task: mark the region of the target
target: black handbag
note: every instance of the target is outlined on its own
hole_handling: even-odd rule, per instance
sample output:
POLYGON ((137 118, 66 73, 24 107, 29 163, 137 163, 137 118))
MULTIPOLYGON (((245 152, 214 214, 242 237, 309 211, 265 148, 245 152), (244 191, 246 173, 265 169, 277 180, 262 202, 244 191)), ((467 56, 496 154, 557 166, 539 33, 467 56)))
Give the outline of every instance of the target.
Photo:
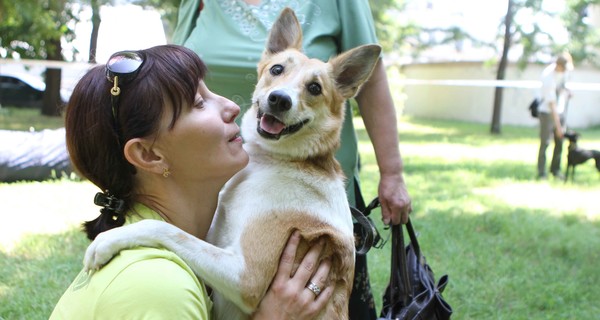
POLYGON ((533 98, 535 99, 530 103, 529 108, 530 113, 532 117, 537 118, 538 118, 539 114, 539 105, 544 101, 537 98, 533 98))
POLYGON ((448 275, 443 275, 436 284, 433 272, 421 252, 412 224, 409 220, 405 226, 410 238, 410 243, 406 248, 404 244, 403 225, 392 226, 392 249, 390 281, 383 296, 383 305, 379 319, 399 319, 442 320, 450 319, 452 308, 442 297, 442 293, 448 282, 448 275))

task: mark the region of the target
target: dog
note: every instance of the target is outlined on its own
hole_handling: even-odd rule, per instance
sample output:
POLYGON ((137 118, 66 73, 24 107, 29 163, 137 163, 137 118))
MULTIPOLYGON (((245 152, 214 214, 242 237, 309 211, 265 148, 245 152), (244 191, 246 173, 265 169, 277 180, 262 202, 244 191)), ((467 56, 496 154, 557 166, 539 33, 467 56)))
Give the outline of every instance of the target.
POLYGON ((103 233, 89 246, 84 262, 87 270, 92 270, 106 262, 121 249, 140 245, 165 247, 179 255, 213 290, 214 311, 217 319, 246 319, 257 307, 267 290, 277 270, 281 254, 289 237, 294 230, 299 230, 302 236, 297 257, 302 257, 314 243, 324 238, 325 244, 321 258, 332 260, 329 282, 335 285, 335 290, 329 303, 318 319, 347 319, 349 298, 353 282, 355 246, 352 218, 344 186, 345 177, 334 155, 339 145, 346 100, 356 95, 361 86, 370 76, 379 58, 381 47, 377 45, 366 45, 350 50, 330 59, 327 63, 309 58, 302 53, 302 31, 293 10, 285 8, 271 29, 264 52, 257 67, 258 81, 252 99, 253 105, 242 117, 241 131, 250 160, 248 166, 234 176, 225 186, 220 196, 218 208, 206 243, 165 222, 147 220, 103 233))
POLYGON ((571 175, 571 181, 574 181, 575 177, 575 168, 576 166, 584 163, 588 160, 593 158, 595 161, 595 165, 599 173, 600 171, 600 151, 594 150, 588 150, 579 148, 577 143, 579 138, 580 134, 574 131, 569 131, 563 135, 569 140, 569 144, 567 158, 567 167, 565 177, 565 181, 566 183, 571 175))

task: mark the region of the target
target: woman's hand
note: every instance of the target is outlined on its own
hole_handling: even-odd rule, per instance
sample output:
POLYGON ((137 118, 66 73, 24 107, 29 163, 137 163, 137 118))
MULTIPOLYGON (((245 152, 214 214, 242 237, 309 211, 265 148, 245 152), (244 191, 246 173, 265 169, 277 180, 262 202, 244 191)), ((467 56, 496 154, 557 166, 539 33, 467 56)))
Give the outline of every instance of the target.
POLYGON ((296 253, 301 237, 299 232, 295 231, 290 237, 280 259, 279 268, 270 287, 255 313, 253 314, 252 319, 275 319, 279 320, 288 319, 312 319, 319 315, 329 301, 333 293, 334 287, 327 281, 332 261, 324 260, 319 265, 319 257, 323 247, 323 240, 311 247, 304 257, 296 272, 292 274, 296 253), (318 294, 306 287, 311 282, 322 290, 318 294))

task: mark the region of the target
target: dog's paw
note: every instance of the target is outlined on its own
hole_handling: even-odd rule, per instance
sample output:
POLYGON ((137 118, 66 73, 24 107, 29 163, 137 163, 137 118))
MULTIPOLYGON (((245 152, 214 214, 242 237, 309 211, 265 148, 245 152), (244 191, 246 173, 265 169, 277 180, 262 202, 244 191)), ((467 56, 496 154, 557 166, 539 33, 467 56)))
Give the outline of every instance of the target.
POLYGON ((120 249, 113 245, 113 243, 110 239, 110 237, 106 237, 106 232, 98 235, 94 241, 90 245, 86 250, 83 262, 84 266, 84 271, 87 272, 99 270, 102 267, 112 259, 114 255, 118 254, 120 249))
POLYGON ((160 247, 161 241, 167 242, 171 234, 176 233, 179 229, 165 222, 151 219, 147 219, 132 224, 116 228, 100 233, 90 245, 86 251, 83 262, 85 271, 96 270, 100 268, 107 263, 122 250, 139 246, 156 247, 160 247))

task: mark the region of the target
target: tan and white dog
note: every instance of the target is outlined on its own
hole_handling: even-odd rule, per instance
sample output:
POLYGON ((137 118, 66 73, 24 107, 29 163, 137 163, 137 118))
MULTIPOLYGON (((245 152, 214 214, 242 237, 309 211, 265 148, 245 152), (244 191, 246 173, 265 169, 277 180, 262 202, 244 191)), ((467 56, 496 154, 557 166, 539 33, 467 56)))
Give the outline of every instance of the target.
POLYGON ((214 289, 214 309, 217 319, 244 319, 255 310, 268 288, 277 270, 281 254, 289 236, 295 230, 301 231, 302 239, 297 256, 302 257, 309 247, 322 237, 326 240, 321 259, 330 258, 332 262, 329 281, 335 283, 335 291, 329 304, 321 315, 320 319, 348 319, 348 303, 353 281, 355 247, 352 220, 345 191, 343 173, 334 155, 340 143, 340 134, 344 117, 345 100, 354 96, 369 77, 379 57, 381 49, 378 45, 368 45, 356 48, 331 59, 326 63, 306 57, 302 52, 302 31, 293 11, 285 8, 272 28, 264 53, 258 66, 259 80, 253 95, 253 106, 243 117, 241 130, 250 159, 248 166, 232 178, 222 191, 218 209, 206 242, 197 239, 166 223, 148 220, 110 231, 108 236, 100 235, 89 248, 85 259, 86 267, 92 269, 108 261, 118 250, 138 245, 162 246, 174 252, 187 262, 194 272, 214 289))

